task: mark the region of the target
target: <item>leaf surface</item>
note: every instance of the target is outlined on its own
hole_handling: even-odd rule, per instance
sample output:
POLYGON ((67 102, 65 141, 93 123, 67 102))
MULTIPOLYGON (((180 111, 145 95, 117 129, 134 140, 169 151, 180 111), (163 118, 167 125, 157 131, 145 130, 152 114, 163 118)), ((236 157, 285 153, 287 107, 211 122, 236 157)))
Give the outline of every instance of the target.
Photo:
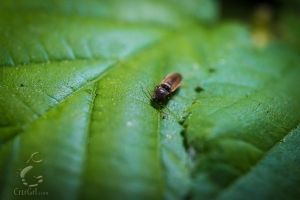
POLYGON ((294 128, 300 124, 299 54, 291 47, 280 41, 273 42, 263 49, 255 46, 251 39, 249 30, 241 24, 225 23, 212 26, 218 19, 217 2, 204 0, 186 2, 166 0, 161 2, 155 1, 108 1, 101 2, 89 1, 84 4, 78 1, 24 2, 14 3, 2 2, 0 24, 0 88, 1 92, 0 101, 0 151, 1 195, 1 199, 18 199, 25 196, 15 195, 15 188, 27 190, 18 176, 33 152, 39 152, 43 162, 39 164, 31 163, 35 169, 26 175, 26 180, 33 182, 33 175, 43 174, 44 182, 37 187, 39 191, 49 192, 45 198, 68 199, 166 199, 201 198, 238 199, 247 195, 248 199, 257 197, 280 198, 272 188, 279 185, 281 189, 289 188, 287 196, 292 199, 298 197, 299 175, 299 159, 295 155, 299 154, 299 130, 294 128), (152 90, 168 73, 179 72, 183 77, 182 85, 167 103, 168 109, 161 109, 148 99, 147 89, 152 90), (257 187, 261 189, 256 193, 251 192, 257 187), (283 162, 289 163, 290 168, 286 167, 283 162), (278 170, 285 172, 278 175, 278 170))

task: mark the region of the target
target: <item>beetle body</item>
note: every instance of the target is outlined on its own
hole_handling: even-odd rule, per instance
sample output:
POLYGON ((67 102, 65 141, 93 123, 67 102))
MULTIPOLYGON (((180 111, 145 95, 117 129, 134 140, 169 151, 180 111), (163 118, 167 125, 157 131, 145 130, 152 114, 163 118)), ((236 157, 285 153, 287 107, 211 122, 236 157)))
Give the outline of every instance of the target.
POLYGON ((182 80, 182 76, 178 73, 174 73, 167 75, 165 79, 157 86, 156 86, 153 94, 151 99, 155 102, 158 103, 160 103, 165 100, 168 96, 170 94, 176 90, 181 84, 182 80))

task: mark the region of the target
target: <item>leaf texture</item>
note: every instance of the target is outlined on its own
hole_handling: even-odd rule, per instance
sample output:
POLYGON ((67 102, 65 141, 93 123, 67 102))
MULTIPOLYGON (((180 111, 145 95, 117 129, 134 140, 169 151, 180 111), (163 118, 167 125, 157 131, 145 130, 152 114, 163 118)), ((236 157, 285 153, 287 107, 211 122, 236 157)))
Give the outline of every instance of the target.
POLYGON ((33 164, 34 170, 26 175, 26 180, 35 181, 32 177, 42 173, 44 180, 37 188, 48 193, 44 199, 200 199, 281 198, 297 199, 300 195, 296 187, 300 185, 298 154, 300 113, 299 67, 300 61, 298 52, 282 41, 273 41, 264 48, 257 47, 252 41, 249 30, 241 24, 229 23, 214 24, 218 21, 218 2, 205 0, 184 2, 180 1, 106 1, 100 2, 91 0, 84 3, 78 1, 24 2, 12 3, 8 1, 1 2, 0 35, 0 91, 0 172, 2 176, 0 193, 1 199, 41 198, 37 196, 15 195, 15 188, 27 190, 18 176, 33 152, 40 152, 41 164, 33 164), (167 103, 168 109, 162 109, 149 100, 148 87, 150 91, 170 72, 180 72, 183 77, 182 85, 167 103), (287 190, 285 197, 279 190, 287 190))

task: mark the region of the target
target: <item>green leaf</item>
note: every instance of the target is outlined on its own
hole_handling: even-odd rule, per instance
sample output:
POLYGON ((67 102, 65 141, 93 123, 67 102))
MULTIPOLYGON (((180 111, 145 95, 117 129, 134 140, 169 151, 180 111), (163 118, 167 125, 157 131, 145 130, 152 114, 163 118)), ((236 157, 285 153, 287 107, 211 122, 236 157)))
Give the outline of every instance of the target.
MULTIPOLYGON (((275 159, 278 164, 282 161, 273 154, 274 149, 286 149, 282 152, 291 159, 291 165, 299 166, 299 158, 293 157, 299 153, 299 148, 291 149, 292 144, 283 144, 285 137, 289 138, 299 124, 299 83, 299 56, 283 46, 275 43, 265 50, 243 49, 239 48, 238 52, 228 54, 228 49, 216 50, 219 55, 227 55, 227 59, 221 64, 216 64, 216 74, 203 81, 202 85, 204 92, 200 93, 198 98, 186 112, 191 113, 185 123, 186 128, 185 132, 191 146, 198 153, 197 165, 194 175, 196 180, 195 187, 196 196, 206 198, 223 197, 224 192, 227 199, 242 197, 251 199, 265 196, 269 198, 279 198, 278 194, 271 192, 276 185, 280 184, 280 177, 276 184, 268 180, 257 183, 253 187, 266 189, 266 191, 252 193, 249 186, 257 177, 248 178, 248 174, 261 167, 267 177, 279 176, 272 169, 280 170, 282 166, 273 166, 275 159), (271 188, 266 188, 265 184, 274 184, 271 188), (272 157, 269 161, 265 161, 271 153, 272 157), (235 191, 229 194, 226 191, 235 191), (200 185, 206 185, 203 189, 200 185), (240 188, 244 189, 242 194, 240 188), (229 61, 230 56, 233 60, 229 61)), ((291 185, 299 185, 299 176, 293 180, 293 175, 299 170, 295 167, 287 169, 287 173, 291 175, 286 181, 291 185)), ((296 188, 288 194, 291 199, 296 199, 299 195, 296 188)), ((282 185, 281 189, 285 189, 288 185, 282 185)))
POLYGON ((2 199, 40 198, 51 199, 180 199, 188 198, 197 199, 285 198, 296 199, 300 196, 298 189, 300 185, 299 164, 299 131, 296 127, 300 124, 300 91, 299 87, 300 61, 298 52, 282 41, 273 41, 264 48, 258 47, 252 42, 249 31, 244 25, 231 23, 216 24, 218 17, 218 4, 214 1, 205 0, 184 2, 172 0, 158 1, 123 1, 119 0, 98 2, 90 0, 84 3, 79 1, 17 2, 3 1, 0 6, 0 91, 0 164, 1 184, 0 195, 2 199), (160 83, 165 75, 177 71, 183 75, 183 83, 166 104, 168 109, 162 109, 149 100, 147 90, 160 83), (43 182, 36 187, 38 192, 44 192, 48 195, 23 195, 29 189, 22 182, 34 183, 38 175, 43 175, 43 182), (29 165, 34 167, 22 181, 20 171, 29 165), (40 164, 29 160, 33 152, 40 152, 33 159, 44 159, 40 164))

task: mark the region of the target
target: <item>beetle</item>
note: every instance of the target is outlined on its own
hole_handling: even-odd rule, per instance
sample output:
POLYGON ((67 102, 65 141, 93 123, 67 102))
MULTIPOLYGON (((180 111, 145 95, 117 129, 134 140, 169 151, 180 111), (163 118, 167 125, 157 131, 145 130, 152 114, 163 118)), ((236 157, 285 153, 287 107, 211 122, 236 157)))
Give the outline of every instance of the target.
POLYGON ((182 76, 178 73, 171 73, 164 78, 160 84, 156 86, 153 94, 151 98, 154 102, 159 103, 160 103, 166 99, 169 95, 170 94, 176 90, 181 84, 182 80, 182 76))
MULTIPOLYGON (((147 88, 146 88, 150 96, 148 98, 157 104, 169 110, 167 107, 162 105, 162 102, 173 92, 179 87, 180 87, 182 81, 182 77, 181 74, 177 73, 171 73, 164 78, 160 84, 156 86, 152 96, 151 94, 147 88)), ((164 114, 163 117, 164 119, 166 116, 166 114, 164 114)))

